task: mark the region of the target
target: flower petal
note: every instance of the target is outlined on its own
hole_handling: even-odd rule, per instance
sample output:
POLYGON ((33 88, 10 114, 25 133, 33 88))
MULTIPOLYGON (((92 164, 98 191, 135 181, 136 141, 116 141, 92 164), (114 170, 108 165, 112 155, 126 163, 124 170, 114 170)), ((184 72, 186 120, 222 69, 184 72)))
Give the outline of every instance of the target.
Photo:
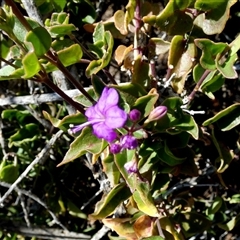
POLYGON ((93 132, 98 138, 102 138, 109 142, 110 142, 114 141, 117 137, 117 136, 116 132, 112 129, 105 125, 105 123, 101 122, 99 123, 93 124, 93 132))
POLYGON ((110 145, 110 152, 114 154, 118 154, 121 150, 121 148, 120 144, 116 143, 114 143, 110 145))
POLYGON ((110 128, 114 128, 112 129, 123 127, 127 120, 127 113, 121 109, 117 106, 113 106, 106 111, 105 116, 105 124, 110 128))
POLYGON ((122 137, 120 143, 121 144, 123 149, 127 149, 131 150, 137 148, 138 146, 138 142, 136 138, 134 136, 130 135, 126 135, 122 137))
POLYGON ((105 112, 110 108, 117 105, 119 100, 119 96, 117 92, 114 88, 111 88, 105 87, 96 105, 94 106, 104 115, 105 112))
POLYGON ((137 173, 138 172, 138 168, 137 163, 135 160, 131 160, 133 161, 130 161, 124 164, 124 167, 130 175, 132 173, 137 173))
POLYGON ((99 119, 99 121, 104 121, 105 117, 101 114, 96 107, 96 105, 91 107, 90 107, 86 110, 85 115, 88 119, 88 120, 99 119))

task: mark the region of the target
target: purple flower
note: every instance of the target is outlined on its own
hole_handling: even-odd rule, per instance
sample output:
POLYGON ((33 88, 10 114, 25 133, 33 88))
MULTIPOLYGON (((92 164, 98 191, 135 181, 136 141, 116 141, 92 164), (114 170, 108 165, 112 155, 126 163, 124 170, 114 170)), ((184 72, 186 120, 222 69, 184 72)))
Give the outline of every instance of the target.
POLYGON ((147 120, 148 122, 152 121, 156 121, 162 118, 167 112, 167 107, 165 106, 159 106, 157 107, 151 111, 149 115, 147 120))
POLYGON ((133 161, 130 161, 124 164, 124 167, 130 175, 132 173, 137 173, 138 172, 138 168, 137 163, 135 160, 131 160, 133 161))
POLYGON ((84 126, 92 125, 93 132, 98 138, 102 138, 109 142, 116 140, 117 135, 114 129, 123 127, 126 122, 127 118, 127 113, 118 107, 119 96, 116 90, 112 88, 105 87, 98 101, 94 106, 90 107, 86 110, 85 114, 88 120, 87 122, 74 127, 69 130, 73 133, 80 131, 84 126))
POLYGON ((138 143, 137 139, 134 136, 130 135, 126 135, 122 137, 120 141, 120 143, 122 147, 122 149, 127 149, 131 150, 137 148, 138 144, 138 143))
POLYGON ((114 143, 110 145, 110 152, 114 154, 118 154, 122 149, 121 145, 116 143, 114 143))
POLYGON ((134 122, 138 121, 139 120, 141 116, 141 112, 138 110, 136 109, 134 109, 130 111, 129 114, 129 119, 134 122))

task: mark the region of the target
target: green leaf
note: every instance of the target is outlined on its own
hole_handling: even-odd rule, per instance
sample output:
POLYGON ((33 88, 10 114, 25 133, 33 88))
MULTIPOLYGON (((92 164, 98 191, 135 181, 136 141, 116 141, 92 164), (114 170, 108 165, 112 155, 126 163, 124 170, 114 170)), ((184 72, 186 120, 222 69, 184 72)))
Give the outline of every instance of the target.
POLYGON ((68 211, 71 216, 77 217, 83 219, 87 219, 87 215, 80 210, 79 207, 76 206, 73 202, 69 200, 67 203, 68 211))
POLYGON ((123 150, 123 151, 119 153, 114 155, 114 160, 116 165, 122 176, 125 180, 131 190, 134 191, 135 187, 134 180, 134 178, 130 176, 130 175, 127 171, 124 166, 127 162, 132 160, 134 157, 135 151, 133 150, 123 150))
POLYGON ((0 170, 0 180, 8 183, 12 183, 15 182, 19 175, 19 167, 18 165, 10 164, 5 166, 0 170))
POLYGON ((104 23, 105 30, 110 32, 114 38, 114 39, 119 38, 117 39, 122 39, 126 37, 120 33, 120 32, 115 26, 114 22, 110 21, 109 22, 107 21, 105 22, 104 23))
MULTIPOLYGON (((28 32, 26 29, 14 14, 14 22, 15 20, 13 31, 14 35, 16 36, 19 41, 23 43, 28 32)), ((31 19, 27 18, 26 19, 27 21, 33 29, 39 27, 40 27, 39 23, 31 19)))
POLYGON ((88 66, 86 70, 86 76, 89 77, 92 75, 97 73, 102 69, 103 61, 102 59, 98 59, 100 60, 95 60, 91 61, 91 62, 88 66))
MULTIPOLYGON (((208 73, 200 87, 199 90, 203 91, 209 98, 214 99, 215 99, 214 95, 211 93, 220 89, 224 83, 225 81, 225 79, 221 73, 218 72, 220 71, 215 70, 208 73)), ((197 83, 203 75, 203 74, 207 74, 206 73, 207 70, 202 67, 201 64, 198 64, 194 67, 193 72, 194 81, 197 83)))
POLYGON ((19 124, 24 124, 24 122, 26 118, 31 116, 31 115, 28 110, 9 109, 6 109, 2 111, 1 116, 2 119, 6 119, 10 121, 14 121, 16 119, 19 124))
POLYGON ((1 68, 0 71, 0 80, 8 80, 17 79, 21 78, 24 74, 24 71, 22 67, 22 63, 20 61, 16 61, 12 64, 14 64, 20 68, 15 68, 11 66, 8 65, 1 68))
MULTIPOLYGON (((91 107, 93 104, 92 103, 85 95, 81 94, 78 96, 74 97, 74 100, 78 102, 82 105, 86 107, 91 107)), ((95 92, 93 88, 92 88, 88 90, 87 89, 88 94, 96 101, 97 101, 97 97, 95 92)))
POLYGON ((240 35, 238 35, 229 45, 231 49, 230 54, 230 56, 236 55, 234 54, 237 53, 240 48, 240 35))
POLYGON ((76 139, 71 143, 70 147, 61 163, 57 165, 60 166, 67 163, 72 161, 89 152, 93 154, 98 154, 106 147, 107 143, 103 140, 98 138, 92 133, 92 129, 88 127, 87 127, 82 130, 82 131, 80 135, 76 137, 76 139))
POLYGON ((184 89, 185 83, 187 76, 193 67, 195 63, 194 61, 197 55, 197 50, 192 38, 189 38, 187 43, 186 44, 186 39, 183 38, 183 36, 178 36, 178 35, 173 37, 170 48, 168 62, 168 66, 172 66, 172 72, 176 74, 172 82, 172 85, 174 89, 177 93, 181 93, 184 89))
POLYGON ((13 34, 13 30, 15 22, 15 15, 13 13, 12 9, 7 7, 1 7, 0 10, 0 29, 4 31, 7 35, 12 36, 13 34))
POLYGON ((237 53, 236 53, 232 55, 230 53, 226 60, 225 59, 223 63, 219 63, 221 62, 221 54, 218 54, 216 58, 216 66, 217 68, 222 74, 225 78, 234 79, 235 79, 239 76, 234 68, 234 64, 238 58, 237 53))
POLYGON ((168 98, 165 100, 164 101, 162 104, 162 105, 166 106, 171 113, 173 112, 177 112, 177 110, 180 110, 182 105, 183 105, 183 103, 181 99, 182 98, 176 97, 172 97, 168 98))
POLYGON ((111 59, 112 55, 112 53, 114 42, 113 38, 110 32, 111 31, 106 31, 104 34, 104 40, 106 47, 107 45, 106 50, 106 52, 104 54, 103 59, 102 57, 103 61, 104 67, 107 66, 111 59))
POLYGON ((145 182, 141 182, 139 181, 136 185, 136 190, 133 194, 133 197, 139 209, 139 210, 152 217, 158 217, 159 215, 158 211, 154 203, 149 186, 149 184, 145 182))
POLYGON ((104 26, 101 22, 97 24, 94 30, 93 35, 93 40, 94 44, 100 42, 104 42, 104 35, 105 31, 104 26))
POLYGON ((63 38, 65 39, 59 38, 61 39, 55 39, 52 43, 51 47, 57 52, 65 48, 69 47, 74 44, 74 43, 75 42, 70 39, 63 38))
POLYGON ((120 172, 117 167, 115 162, 114 161, 114 156, 111 154, 110 153, 107 157, 102 160, 103 170, 107 177, 110 182, 111 186, 114 186, 119 183, 120 177, 120 172))
POLYGON ((236 215, 238 216, 232 217, 232 218, 229 222, 225 223, 219 223, 218 226, 219 227, 226 231, 232 231, 235 227, 239 225, 240 221, 240 214, 236 215))
POLYGON ((81 14, 82 18, 82 22, 87 23, 92 23, 96 20, 97 16, 97 12, 96 12, 95 8, 91 2, 92 1, 86 0, 82 1, 81 2, 81 6, 82 10, 83 11, 79 12, 84 14, 81 14))
POLYGON ((63 10, 67 3, 67 0, 59 0, 61 1, 57 0, 53 0, 49 2, 51 2, 51 5, 52 3, 58 12, 59 12, 63 10))
POLYGON ((136 84, 136 83, 142 86, 146 85, 148 82, 150 78, 149 77, 149 64, 142 60, 142 56, 140 55, 138 55, 138 56, 134 61, 133 67, 132 76, 131 82, 136 84))
POLYGON ((22 61, 24 72, 25 73, 23 77, 24 79, 30 78, 37 74, 41 69, 41 66, 35 53, 35 52, 30 51, 24 56, 22 61))
POLYGON ((119 90, 120 94, 123 93, 125 96, 127 102, 131 104, 129 105, 133 105, 137 98, 144 96, 148 93, 146 91, 141 85, 134 83, 127 83, 125 84, 114 86, 115 89, 119 90))
POLYGON ((106 86, 106 85, 102 80, 101 78, 96 75, 92 75, 91 80, 92 85, 96 95, 98 98, 102 95, 101 94, 106 86))
MULTIPOLYGON (((89 77, 94 74, 95 74, 108 65, 111 59, 112 55, 113 46, 114 42, 113 38, 110 32, 109 31, 105 31, 104 34, 104 44, 103 53, 104 53, 101 59, 91 61, 86 70, 86 76, 89 77)), ((99 33, 95 36, 95 40, 93 41, 96 41, 100 39, 102 39, 102 28, 104 27, 99 28, 99 33)))
POLYGON ((82 123, 86 121, 86 117, 81 113, 77 113, 72 115, 69 115, 65 117, 61 120, 53 117, 47 112, 45 111, 43 111, 43 114, 45 118, 51 122, 54 127, 62 129, 63 131, 67 131, 70 127, 70 124, 75 124, 77 125, 82 123))
MULTIPOLYGON (((199 62, 198 65, 197 63, 193 69, 193 78, 196 84, 199 80, 200 80, 203 74, 205 73, 206 69, 203 68, 199 62)), ((209 77, 210 73, 206 76, 206 77, 204 81, 209 77)))
POLYGON ((232 204, 239 204, 240 202, 240 194, 234 194, 230 199, 229 203, 232 204))
POLYGON ((104 195, 102 199, 97 203, 94 213, 89 216, 90 218, 95 220, 99 219, 99 220, 104 218, 111 214, 112 214, 119 204, 120 204, 131 196, 131 193, 129 189, 126 185, 125 183, 121 183, 117 185, 106 195, 104 195))
POLYGON ((222 54, 225 50, 229 48, 228 44, 220 42, 221 43, 215 43, 212 41, 208 39, 195 39, 195 44, 202 50, 202 54, 200 60, 200 62, 203 68, 211 70, 215 70, 216 68, 216 61, 217 55, 222 54))
POLYGON ((202 232, 208 229, 211 225, 211 221, 202 215, 194 212, 185 212, 187 213, 182 213, 177 215, 176 218, 176 222, 180 223, 182 231, 183 231, 185 237, 188 238, 195 235, 200 232, 202 232))
POLYGON ((75 31, 78 29, 72 24, 61 24, 63 25, 58 25, 47 28, 49 29, 49 34, 50 32, 51 37, 56 38, 67 35, 71 35, 73 31, 75 31))
POLYGON ((12 41, 9 39, 2 38, 0 42, 0 46, 1 50, 0 55, 3 59, 6 59, 8 54, 9 54, 10 50, 10 48, 12 45, 12 41))
POLYGON ((121 240, 132 239, 136 239, 137 237, 135 232, 133 228, 133 224, 131 220, 131 218, 106 218, 102 220, 103 224, 109 228, 113 231, 114 231, 121 237, 114 237, 114 239, 111 235, 110 239, 115 240, 121 240))
MULTIPOLYGON (((81 60, 82 56, 82 51, 81 47, 77 44, 75 44, 71 46, 57 52, 59 58, 63 65, 66 67, 79 62, 81 60)), ((56 66, 48 62, 45 66, 45 69, 47 73, 54 71, 58 69, 56 66)))
POLYGON ((0 173, 1 171, 7 164, 7 160, 5 159, 1 161, 0 166, 0 173))
POLYGON ((215 164, 219 166, 215 166, 218 168, 217 171, 219 173, 223 173, 229 166, 231 162, 234 158, 234 154, 233 150, 228 149, 222 142, 217 139, 216 138, 214 132, 214 128, 212 131, 212 139, 214 144, 217 149, 219 155, 220 156, 216 159, 215 164))
POLYGON ((50 49, 52 41, 51 37, 47 30, 43 27, 38 27, 28 32, 25 39, 27 42, 31 42, 33 46, 35 51, 34 50, 35 54, 39 57, 42 56, 50 49))
POLYGON ((25 143, 28 143, 33 141, 38 138, 39 131, 39 127, 38 125, 33 123, 30 123, 25 125, 13 135, 9 138, 9 145, 10 147, 15 146, 19 147, 20 146, 25 143))
POLYGON ((182 101, 180 98, 176 97, 170 97, 165 100, 162 104, 162 105, 167 107, 168 111, 167 115, 165 115, 163 119, 159 121, 155 127, 156 130, 161 131, 168 129, 168 132, 172 134, 178 134, 182 131, 185 131, 189 133, 193 138, 198 139, 199 131, 198 125, 196 123, 193 117, 188 114, 184 113, 181 107, 182 105, 182 101))
MULTIPOLYGON (((164 231, 164 236, 167 238, 165 239, 174 240, 183 240, 185 239, 182 234, 182 230, 181 232, 179 232, 176 230, 174 221, 172 219, 171 215, 169 216, 163 216, 159 219, 160 221, 161 228, 164 230, 168 230, 166 231, 164 231), (170 234, 171 232, 171 236, 170 234)), ((178 223, 180 223, 179 221, 178 223)))
POLYGON ((230 14, 230 7, 237 2, 237 0, 219 1, 198 0, 195 3, 194 7, 198 10, 203 12, 202 14, 198 15, 194 22, 195 25, 203 29, 204 33, 208 35, 217 34, 222 32, 225 26, 230 14))
POLYGON ((214 200, 212 204, 208 209, 207 207, 206 214, 207 215, 209 215, 217 213, 221 207, 223 202, 223 199, 221 197, 217 196, 214 200))
POLYGON ((151 93, 149 94, 144 96, 137 99, 135 103, 132 108, 135 109, 139 110, 141 113, 142 118, 144 118, 148 116, 153 109, 156 102, 159 96, 157 93, 151 93))
POLYGON ((236 103, 223 110, 218 113, 213 117, 207 120, 203 123, 203 126, 207 126, 215 122, 216 122, 222 131, 226 131, 230 130, 240 124, 240 104, 238 103, 236 103))
POLYGON ((220 74, 216 72, 215 71, 215 76, 214 73, 212 74, 207 75, 210 77, 207 77, 204 81, 201 86, 202 91, 207 93, 212 92, 214 92, 218 90, 222 87, 225 82, 225 78, 220 74))
POLYGON ((88 44, 88 47, 90 51, 96 55, 96 57, 101 59, 103 57, 104 53, 104 48, 103 50, 104 45, 104 41, 98 41, 95 45, 93 44, 88 44))
POLYGON ((129 0, 128 3, 125 8, 126 8, 126 12, 124 21, 125 27, 125 29, 128 29, 128 26, 130 22, 134 19, 134 15, 136 6, 136 1, 134 0, 129 0))
POLYGON ((159 158, 165 163, 170 166, 174 166, 179 165, 185 161, 186 160, 185 156, 184 158, 181 158, 174 156, 175 155, 171 152, 166 143, 165 142, 164 148, 160 148, 157 152, 159 158))
POLYGON ((192 116, 188 114, 183 114, 182 118, 177 121, 172 123, 174 126, 175 127, 181 130, 188 132, 194 139, 198 139, 199 135, 199 129, 197 124, 192 116))
POLYGON ((181 35, 191 30, 193 22, 193 20, 185 11, 186 7, 187 9, 191 2, 191 0, 181 1, 183 0, 170 0, 166 6, 160 13, 158 16, 150 16, 143 17, 143 21, 152 25, 155 24, 163 31, 167 32, 171 35, 181 35))
POLYGON ((162 149, 162 144, 158 142, 153 143, 146 139, 141 145, 139 150, 139 154, 140 158, 138 165, 140 169, 140 173, 143 173, 148 171, 152 169, 154 166, 155 165, 159 163, 159 159, 157 156, 157 152, 161 147, 162 149))
POLYGON ((71 35, 73 31, 76 31, 77 29, 73 24, 69 24, 69 14, 68 14, 64 12, 59 12, 61 13, 54 13, 51 15, 51 19, 47 19, 45 22, 45 24, 50 34, 53 38, 59 38, 66 35, 71 35))

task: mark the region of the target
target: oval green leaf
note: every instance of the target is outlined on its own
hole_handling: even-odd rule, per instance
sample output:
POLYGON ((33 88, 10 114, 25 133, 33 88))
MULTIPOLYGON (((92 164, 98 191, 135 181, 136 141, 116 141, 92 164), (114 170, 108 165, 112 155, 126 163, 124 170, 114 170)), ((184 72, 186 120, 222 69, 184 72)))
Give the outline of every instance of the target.
POLYGON ((36 52, 28 52, 24 57, 22 61, 24 72, 25 73, 23 77, 24 79, 30 78, 37 74, 41 69, 41 66, 35 53, 36 52))
POLYGON ((114 211, 117 207, 120 204, 131 196, 131 193, 129 189, 125 183, 121 183, 117 185, 108 193, 109 194, 103 196, 103 197, 97 204, 95 210, 95 212, 89 216, 90 218, 95 220, 100 219, 102 219, 113 213, 114 211))
POLYGON ((92 153, 93 154, 97 154, 99 153, 106 147, 107 143, 101 139, 97 138, 92 132, 92 128, 87 127, 82 130, 82 131, 80 135, 71 143, 70 147, 61 163, 56 166, 60 166, 67 163, 72 161, 88 152, 92 153))
MULTIPOLYGON (((69 66, 78 62, 81 60, 83 54, 82 51, 81 47, 77 44, 73 44, 73 45, 57 52, 59 58, 62 63, 65 67, 69 66)), ((58 69, 57 68, 54 64, 48 63, 45 65, 45 69, 47 73, 51 72, 58 69)))
POLYGON ((238 103, 236 103, 223 110, 218 113, 213 117, 207 120, 203 123, 203 126, 207 126, 215 122, 217 122, 218 125, 222 131, 226 131, 230 130, 236 126, 240 124, 240 104, 238 103))
POLYGON ((36 27, 38 28, 34 28, 33 30, 28 32, 25 39, 27 42, 31 42, 34 48, 35 52, 35 53, 38 57, 41 56, 42 56, 50 49, 52 41, 51 37, 47 30, 43 27, 36 27))

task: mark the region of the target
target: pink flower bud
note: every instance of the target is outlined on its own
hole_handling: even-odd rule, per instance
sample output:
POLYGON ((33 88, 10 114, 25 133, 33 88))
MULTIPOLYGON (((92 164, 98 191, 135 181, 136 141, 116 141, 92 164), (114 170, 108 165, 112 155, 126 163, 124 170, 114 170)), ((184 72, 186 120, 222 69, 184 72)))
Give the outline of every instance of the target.
POLYGON ((147 120, 148 122, 153 121, 157 121, 163 117, 165 114, 166 116, 167 111, 167 107, 165 106, 159 106, 157 107, 151 111, 149 115, 147 120))
POLYGON ((124 167, 130 175, 132 173, 137 173, 138 172, 138 168, 137 163, 135 160, 131 160, 133 161, 130 161, 124 164, 124 167))

